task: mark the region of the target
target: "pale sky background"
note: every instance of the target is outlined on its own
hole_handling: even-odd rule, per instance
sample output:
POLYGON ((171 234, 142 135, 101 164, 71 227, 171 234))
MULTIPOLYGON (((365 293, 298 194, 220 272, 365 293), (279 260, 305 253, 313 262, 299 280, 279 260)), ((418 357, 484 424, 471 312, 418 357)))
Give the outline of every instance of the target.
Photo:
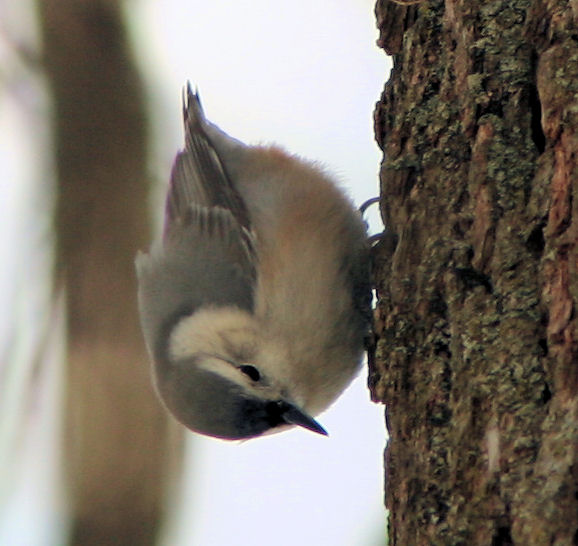
MULTIPOLYGON (((295 153, 324 163, 358 204, 378 193, 378 171, 381 154, 373 139, 372 112, 390 68, 390 62, 377 46, 373 0, 295 0, 291 2, 203 0, 130 0, 127 11, 155 123, 156 157, 150 166, 159 181, 150 206, 159 214, 161 196, 175 151, 182 146, 181 89, 187 80, 198 86, 207 117, 231 135, 249 143, 274 142, 295 153)), ((369 402, 365 368, 349 390, 319 420, 331 435, 327 438, 300 429, 242 443, 229 443, 188 434, 188 449, 195 464, 187 468, 181 494, 182 503, 166 530, 165 546, 243 546, 264 544, 315 546, 373 546, 384 543, 385 513, 383 506, 383 451, 385 444, 383 408, 369 402)), ((47 252, 37 250, 45 244, 50 202, 43 178, 52 167, 45 151, 50 143, 45 123, 49 107, 39 79, 19 66, 0 37, 0 66, 5 66, 4 75, 18 93, 0 94, 0 256, 12 256, 0 272, 0 305, 13 310, 15 327, 27 329, 12 357, 26 358, 37 333, 29 324, 45 303, 46 294, 34 279, 31 263, 43 268, 50 264, 47 252), (15 298, 14 286, 31 286, 26 298, 15 298)), ((22 405, 17 387, 9 390, 11 400, 0 400, 1 414, 30 411, 25 435, 17 419, 0 419, 0 457, 7 442, 16 440, 20 451, 8 461, 9 479, 0 475, 0 544, 10 546, 60 546, 63 503, 55 491, 58 475, 52 471, 58 454, 51 440, 58 431, 57 406, 62 349, 56 346, 43 372, 49 389, 32 407, 22 405)), ((0 22, 34 27, 21 9, 0 0, 0 22)), ((0 366, 0 397, 8 390, 6 378, 18 385, 29 370, 7 375, 0 366)), ((0 349, 4 358, 7 332, 6 316, 0 318, 0 349)))

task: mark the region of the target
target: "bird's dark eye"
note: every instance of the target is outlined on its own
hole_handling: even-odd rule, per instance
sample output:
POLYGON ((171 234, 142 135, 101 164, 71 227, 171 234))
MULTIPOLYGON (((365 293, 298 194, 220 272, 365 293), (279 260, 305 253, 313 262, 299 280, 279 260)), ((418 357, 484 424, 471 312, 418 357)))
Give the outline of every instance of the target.
POLYGON ((241 372, 248 376, 251 380, 255 381, 259 381, 261 376, 259 370, 255 367, 251 365, 241 365, 239 368, 241 372))

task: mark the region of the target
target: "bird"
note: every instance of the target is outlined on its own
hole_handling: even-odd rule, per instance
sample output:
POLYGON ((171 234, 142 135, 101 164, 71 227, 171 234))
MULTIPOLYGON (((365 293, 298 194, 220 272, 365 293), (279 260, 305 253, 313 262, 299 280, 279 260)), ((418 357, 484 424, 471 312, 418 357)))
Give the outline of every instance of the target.
POLYGON ((334 402, 359 372, 371 319, 370 251, 366 227, 359 211, 331 175, 317 163, 300 158, 274 145, 247 145, 226 133, 206 119, 198 92, 188 83, 183 93, 185 147, 176 154, 167 191, 163 234, 148 250, 137 254, 138 304, 142 330, 152 365, 152 374, 156 392, 168 411, 188 429, 201 434, 228 440, 243 440, 299 427, 321 434, 328 434, 315 417, 334 402))

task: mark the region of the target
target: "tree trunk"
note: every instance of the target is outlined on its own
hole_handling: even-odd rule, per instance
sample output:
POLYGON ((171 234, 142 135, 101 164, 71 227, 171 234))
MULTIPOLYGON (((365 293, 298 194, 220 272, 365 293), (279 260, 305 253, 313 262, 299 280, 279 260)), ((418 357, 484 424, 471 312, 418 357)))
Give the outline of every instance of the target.
POLYGON ((557 0, 433 0, 407 7, 379 0, 376 7, 381 46, 393 56, 394 68, 375 112, 376 139, 385 153, 381 169, 382 211, 387 228, 398 236, 397 246, 382 245, 376 260, 379 302, 376 317, 377 346, 370 377, 374 399, 387 403, 387 425, 391 436, 386 455, 386 503, 390 511, 390 543, 396 545, 569 545, 578 543, 578 340, 576 306, 578 293, 578 2, 557 0))
POLYGON ((64 284, 67 296, 68 348, 66 427, 64 462, 71 494, 72 543, 84 546, 108 544, 137 546, 154 544, 165 498, 171 446, 175 449, 167 416, 155 398, 149 378, 148 361, 138 323, 133 259, 138 248, 144 248, 149 239, 146 114, 140 85, 121 20, 121 2, 111 1, 43 0, 39 2, 47 74, 54 98, 54 125, 58 183, 56 218, 57 242, 57 282, 64 284))

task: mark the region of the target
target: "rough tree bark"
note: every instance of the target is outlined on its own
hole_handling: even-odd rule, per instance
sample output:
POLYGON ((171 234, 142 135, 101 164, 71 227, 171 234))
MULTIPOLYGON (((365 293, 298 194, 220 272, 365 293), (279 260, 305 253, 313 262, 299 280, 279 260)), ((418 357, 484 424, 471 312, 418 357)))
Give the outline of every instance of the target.
POLYGON ((64 284, 67 298, 68 340, 66 431, 63 457, 71 495, 72 543, 84 546, 109 544, 138 546, 154 544, 165 498, 171 448, 176 446, 166 414, 152 393, 146 355, 137 320, 134 257, 137 249, 145 247, 149 238, 147 197, 148 193, 146 115, 138 75, 132 60, 122 22, 122 1, 43 0, 39 2, 47 74, 54 98, 54 126, 58 183, 56 218, 57 242, 57 281, 64 284))
POLYGON ((431 0, 408 8, 382 0, 376 6, 381 46, 393 56, 394 68, 375 112, 376 137, 385 154, 381 168, 382 212, 387 228, 398 235, 397 247, 382 248, 376 261, 379 298, 376 320, 378 343, 370 378, 374 398, 387 403, 387 423, 391 437, 386 454, 386 503, 390 511, 390 542, 395 545, 569 545, 578 543, 578 353, 576 304, 578 297, 578 2, 561 0, 431 0))

